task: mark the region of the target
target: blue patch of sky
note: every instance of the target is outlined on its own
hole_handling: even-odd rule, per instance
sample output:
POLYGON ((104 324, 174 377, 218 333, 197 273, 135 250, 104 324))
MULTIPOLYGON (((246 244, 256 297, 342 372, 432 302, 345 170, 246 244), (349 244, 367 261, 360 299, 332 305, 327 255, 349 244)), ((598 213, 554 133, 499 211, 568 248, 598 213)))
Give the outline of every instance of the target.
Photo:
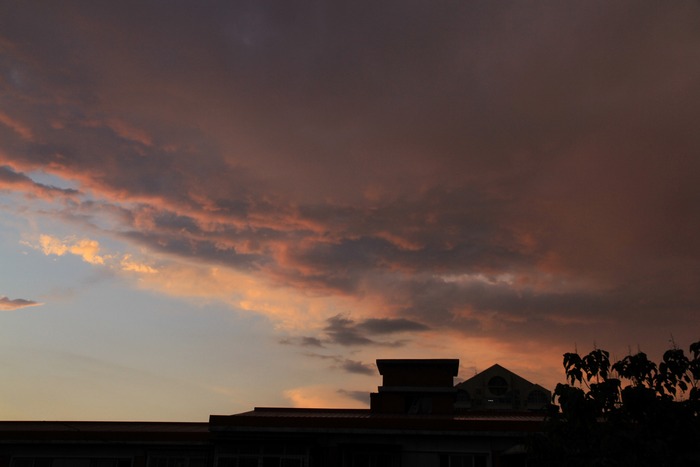
POLYGON ((54 174, 44 172, 43 170, 35 170, 24 173, 36 183, 62 189, 73 189, 78 190, 79 188, 78 184, 73 181, 54 174))
MULTIPOLYGON (((71 374, 83 370, 77 367, 76 358, 96 359, 174 382, 196 383, 202 393, 198 395, 201 400, 211 396, 205 387, 251 388, 238 405, 217 409, 224 412, 248 409, 256 393, 264 400, 279 402, 279 388, 266 384, 269 370, 281 375, 292 366, 285 362, 280 349, 268 348, 273 338, 267 322, 259 316, 233 310, 221 304, 200 304, 132 288, 129 283, 114 276, 96 274, 72 284, 62 281, 61 274, 52 274, 57 289, 63 289, 64 295, 57 294, 47 299, 42 307, 3 313, 0 340, 5 347, 33 349, 37 352, 75 357, 57 360, 56 374, 71 374), (280 362, 261 371, 261 360, 280 362)), ((64 261, 50 262, 43 266, 55 272, 77 266, 64 261)), ((23 367, 22 352, 16 352, 16 359, 8 362, 12 367, 23 367)), ((179 410, 193 411, 197 406, 172 409, 175 413, 179 410)), ((204 418, 210 414, 199 406, 202 411, 198 416, 204 418)), ((96 376, 83 375, 87 380, 96 376)))

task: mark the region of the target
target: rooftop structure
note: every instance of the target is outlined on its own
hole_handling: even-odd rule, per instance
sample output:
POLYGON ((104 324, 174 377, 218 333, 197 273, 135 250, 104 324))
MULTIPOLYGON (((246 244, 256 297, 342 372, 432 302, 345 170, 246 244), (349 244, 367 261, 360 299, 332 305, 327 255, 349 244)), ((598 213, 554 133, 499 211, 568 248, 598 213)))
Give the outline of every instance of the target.
POLYGON ((378 392, 370 394, 370 410, 375 413, 447 414, 452 413, 456 397, 456 390, 453 384, 453 378, 458 375, 459 359, 407 359, 405 360, 377 360, 377 366, 380 373, 383 377, 383 385, 378 387, 378 392))

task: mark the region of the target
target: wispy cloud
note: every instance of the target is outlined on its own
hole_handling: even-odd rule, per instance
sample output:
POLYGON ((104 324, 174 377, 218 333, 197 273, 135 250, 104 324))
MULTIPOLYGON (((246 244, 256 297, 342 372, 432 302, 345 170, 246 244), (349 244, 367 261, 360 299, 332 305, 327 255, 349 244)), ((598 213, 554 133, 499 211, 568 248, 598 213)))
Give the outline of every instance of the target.
POLYGON ((304 347, 312 347, 323 348, 324 346, 323 341, 319 338, 307 336, 305 336, 298 338, 282 338, 279 342, 284 345, 298 345, 304 347))
POLYGON ((402 332, 418 332, 430 329, 427 325, 403 318, 369 318, 357 324, 357 328, 371 334, 375 334, 379 335, 386 334, 390 334, 402 332))
POLYGON ((22 299, 11 299, 5 296, 0 296, 0 310, 14 310, 29 307, 39 306, 43 304, 32 300, 22 299))
POLYGON ((368 375, 375 375, 376 373, 375 368, 373 364, 367 364, 361 361, 350 359, 343 355, 332 355, 313 352, 304 354, 307 356, 331 362, 330 368, 353 374, 368 375))
POLYGON ((344 360, 341 365, 342 369, 350 373, 354 373, 366 375, 375 375, 376 371, 371 366, 358 361, 348 360, 344 360))
POLYGON ((336 315, 327 320, 327 324, 323 329, 330 343, 346 346, 369 345, 369 344, 380 345, 399 345, 399 342, 383 342, 371 339, 367 336, 392 334, 408 332, 419 332, 428 330, 429 327, 421 323, 403 318, 371 318, 358 322, 340 315, 336 315))

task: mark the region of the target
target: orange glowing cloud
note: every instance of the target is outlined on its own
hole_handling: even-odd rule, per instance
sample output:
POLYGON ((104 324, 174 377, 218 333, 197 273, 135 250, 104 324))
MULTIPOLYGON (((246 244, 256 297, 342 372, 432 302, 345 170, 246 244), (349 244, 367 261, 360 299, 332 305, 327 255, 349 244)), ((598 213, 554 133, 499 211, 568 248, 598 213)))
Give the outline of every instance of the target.
POLYGON ((49 255, 62 256, 66 254, 71 254, 79 257, 87 263, 94 265, 108 267, 114 270, 129 273, 136 273, 140 275, 147 274, 157 274, 159 269, 145 262, 134 259, 132 254, 102 254, 99 241, 87 238, 77 239, 71 237, 62 239, 49 235, 43 234, 39 236, 37 248, 41 250, 45 255, 49 255))
POLYGON ((49 235, 40 235, 39 240, 39 244, 43 253, 47 255, 52 255, 61 256, 68 253, 81 257, 86 262, 91 264, 102 265, 105 263, 105 258, 99 255, 100 247, 99 242, 95 240, 86 239, 70 240, 72 239, 62 240, 49 235))
POLYGON ((314 385, 294 388, 284 391, 284 397, 289 400, 293 407, 308 408, 366 408, 367 404, 354 399, 348 396, 346 392, 340 391, 335 387, 328 385, 314 385))
POLYGON ((143 274, 154 274, 159 271, 157 269, 147 264, 135 261, 130 254, 125 254, 122 258, 120 262, 121 268, 123 271, 140 273, 143 274))

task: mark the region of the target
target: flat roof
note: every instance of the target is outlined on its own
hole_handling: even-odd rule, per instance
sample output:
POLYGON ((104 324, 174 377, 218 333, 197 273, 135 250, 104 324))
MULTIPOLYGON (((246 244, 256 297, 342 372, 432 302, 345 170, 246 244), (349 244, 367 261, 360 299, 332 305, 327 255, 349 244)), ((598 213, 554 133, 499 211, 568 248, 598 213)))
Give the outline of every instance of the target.
POLYGON ((457 376, 459 367, 459 359, 377 359, 376 362, 380 375, 384 375, 386 370, 390 370, 412 368, 443 368, 451 372, 452 376, 457 376))
POLYGON ((59 440, 82 441, 103 441, 107 436, 109 440, 130 441, 165 441, 192 442, 196 443, 207 440, 209 436, 209 424, 205 422, 151 422, 95 421, 0 421, 0 443, 9 442, 59 440))

